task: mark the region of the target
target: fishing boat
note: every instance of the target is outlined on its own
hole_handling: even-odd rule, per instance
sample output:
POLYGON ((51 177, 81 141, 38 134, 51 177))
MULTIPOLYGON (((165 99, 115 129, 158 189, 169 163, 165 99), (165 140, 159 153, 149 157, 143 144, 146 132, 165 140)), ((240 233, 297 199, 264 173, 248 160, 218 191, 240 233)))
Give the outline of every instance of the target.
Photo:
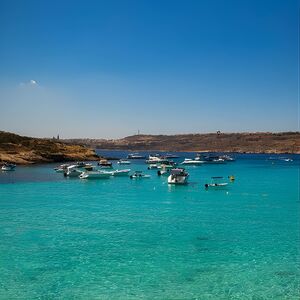
POLYGON ((211 182, 206 184, 205 183, 205 187, 206 189, 211 188, 223 188, 227 186, 228 184, 228 182, 224 182, 224 178, 221 176, 214 176, 216 177, 211 177, 211 182))
POLYGON ((112 163, 110 162, 106 159, 101 159, 98 163, 99 166, 101 166, 101 168, 108 168, 108 169, 112 168, 112 163))
POLYGON ((203 164, 203 161, 198 160, 194 159, 185 158, 183 162, 180 164, 185 165, 197 165, 199 166, 203 164))
POLYGON ((79 177, 81 179, 106 179, 113 175, 113 172, 109 172, 101 171, 97 170, 99 171, 87 171, 82 173, 79 177))
POLYGON ((147 157, 142 155, 141 155, 138 153, 132 153, 127 155, 127 159, 144 159, 147 157))
POLYGON ((150 178, 151 176, 147 174, 143 174, 143 172, 141 171, 135 171, 133 175, 130 175, 130 178, 133 179, 137 179, 150 178))
POLYGON ((120 159, 117 163, 121 165, 128 165, 132 163, 128 160, 124 159, 120 159))
POLYGON ((171 184, 187 184, 189 175, 185 170, 184 168, 175 168, 177 169, 172 169, 168 178, 168 183, 171 184))
POLYGON ((3 171, 14 171, 16 167, 16 165, 11 163, 4 163, 4 164, 1 169, 3 171))
POLYGON ((111 172, 113 176, 128 176, 130 171, 132 170, 130 169, 125 169, 121 170, 116 170, 111 172))

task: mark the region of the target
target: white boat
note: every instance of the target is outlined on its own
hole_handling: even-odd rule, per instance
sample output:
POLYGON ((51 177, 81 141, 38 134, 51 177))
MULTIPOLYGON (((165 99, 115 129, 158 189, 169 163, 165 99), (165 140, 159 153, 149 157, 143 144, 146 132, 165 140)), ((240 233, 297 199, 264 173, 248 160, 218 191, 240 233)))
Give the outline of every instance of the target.
POLYGON ((141 155, 138 153, 132 153, 127 155, 127 159, 145 159, 146 157, 142 155, 141 155))
POLYGON ((63 164, 59 166, 54 168, 54 169, 57 173, 61 173, 65 172, 70 165, 71 164, 63 164))
POLYGON ((121 165, 128 165, 132 163, 128 160, 124 159, 120 159, 117 163, 121 165))
POLYGON ((110 162, 106 159, 101 159, 98 163, 98 165, 102 168, 111 169, 112 167, 112 163, 110 162))
POLYGON ((168 183, 171 184, 187 184, 189 175, 185 170, 186 169, 180 168, 175 168, 177 169, 172 169, 168 178, 168 183))
POLYGON ((180 164, 185 165, 202 165, 203 163, 204 162, 199 160, 193 159, 185 158, 183 162, 180 164))
POLYGON ((157 175, 160 176, 165 175, 165 176, 170 174, 171 169, 169 165, 163 165, 159 168, 161 169, 157 171, 157 175))
POLYGON ((223 180, 225 179, 221 176, 215 176, 217 177, 212 177, 211 183, 205 184, 205 187, 206 189, 211 188, 223 188, 227 186, 228 184, 228 182, 224 182, 223 180))
POLYGON ((83 172, 79 177, 81 179, 105 179, 109 178, 112 174, 112 172, 96 171, 85 171, 87 172, 83 172))
POLYGON ((3 171, 14 171, 16 167, 16 165, 14 164, 8 163, 4 163, 4 164, 1 169, 3 171))
POLYGON ((139 179, 146 178, 150 178, 151 176, 147 174, 143 174, 143 172, 141 171, 135 171, 133 175, 130 175, 130 178, 133 179, 139 179))
POLYGON ((149 171, 151 169, 158 169, 159 165, 157 164, 150 164, 148 167, 149 171))
POLYGON ((158 154, 154 155, 149 155, 148 159, 146 161, 147 164, 155 164, 159 163, 159 164, 163 163, 167 163, 168 161, 167 159, 163 157, 158 154))
POLYGON ((225 164, 226 162, 227 161, 223 158, 219 156, 214 156, 210 155, 202 156, 201 154, 197 154, 196 158, 193 160, 198 161, 204 164, 225 164))
POLYGON ((132 170, 130 169, 125 169, 121 170, 116 170, 111 172, 113 176, 128 176, 130 171, 132 170))
POLYGON ((79 170, 77 166, 78 165, 72 165, 68 167, 67 168, 64 173, 64 176, 69 177, 78 177, 84 172, 80 170, 79 170))

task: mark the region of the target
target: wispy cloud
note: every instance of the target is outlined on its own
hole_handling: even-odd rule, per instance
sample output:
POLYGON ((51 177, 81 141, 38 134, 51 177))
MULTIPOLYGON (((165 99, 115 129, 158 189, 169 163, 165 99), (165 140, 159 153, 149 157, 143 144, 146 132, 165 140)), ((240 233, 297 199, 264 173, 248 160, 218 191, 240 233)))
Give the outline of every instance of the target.
POLYGON ((39 86, 39 85, 36 80, 32 79, 30 80, 25 82, 21 82, 19 85, 20 87, 24 87, 29 86, 34 87, 39 86))

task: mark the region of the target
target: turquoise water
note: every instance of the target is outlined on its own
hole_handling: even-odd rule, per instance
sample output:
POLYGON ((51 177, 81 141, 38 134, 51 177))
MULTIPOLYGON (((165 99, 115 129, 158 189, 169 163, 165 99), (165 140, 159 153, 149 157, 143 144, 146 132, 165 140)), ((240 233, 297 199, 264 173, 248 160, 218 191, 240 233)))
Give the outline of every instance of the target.
POLYGON ((15 172, 0 174, 0 299, 299 299, 300 295, 299 180, 299 160, 292 162, 267 161, 263 156, 241 156, 236 162, 226 164, 187 168, 191 183, 187 186, 167 186, 165 177, 158 177, 155 170, 148 170, 139 162, 130 166, 133 170, 143 169, 153 178, 135 181, 128 178, 118 178, 85 181, 77 179, 67 179, 53 172, 53 164, 31 167, 18 167, 15 172), (204 186, 211 176, 226 176, 235 174, 236 180, 225 189, 213 191, 205 191, 204 186))

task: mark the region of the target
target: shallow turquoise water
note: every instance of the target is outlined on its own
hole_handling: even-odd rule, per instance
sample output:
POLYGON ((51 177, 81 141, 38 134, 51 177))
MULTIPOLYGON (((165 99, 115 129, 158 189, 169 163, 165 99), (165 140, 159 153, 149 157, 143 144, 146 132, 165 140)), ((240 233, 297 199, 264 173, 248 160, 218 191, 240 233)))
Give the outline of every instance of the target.
MULTIPOLYGON (((299 299, 300 269, 299 206, 299 161, 288 163, 273 163, 260 158, 245 158, 223 165, 195 167, 188 168, 191 183, 187 186, 167 186, 165 177, 158 177, 155 170, 147 171, 153 178, 138 181, 122 178, 84 181, 77 179, 67 179, 52 170, 53 165, 17 168, 16 172, 0 174, 0 274, 0 299, 7 299, 299 299), (215 191, 206 191, 203 187, 211 176, 226 176, 235 174, 236 180, 226 189, 215 191)), ((145 166, 133 164, 130 168, 147 170, 145 166)))

